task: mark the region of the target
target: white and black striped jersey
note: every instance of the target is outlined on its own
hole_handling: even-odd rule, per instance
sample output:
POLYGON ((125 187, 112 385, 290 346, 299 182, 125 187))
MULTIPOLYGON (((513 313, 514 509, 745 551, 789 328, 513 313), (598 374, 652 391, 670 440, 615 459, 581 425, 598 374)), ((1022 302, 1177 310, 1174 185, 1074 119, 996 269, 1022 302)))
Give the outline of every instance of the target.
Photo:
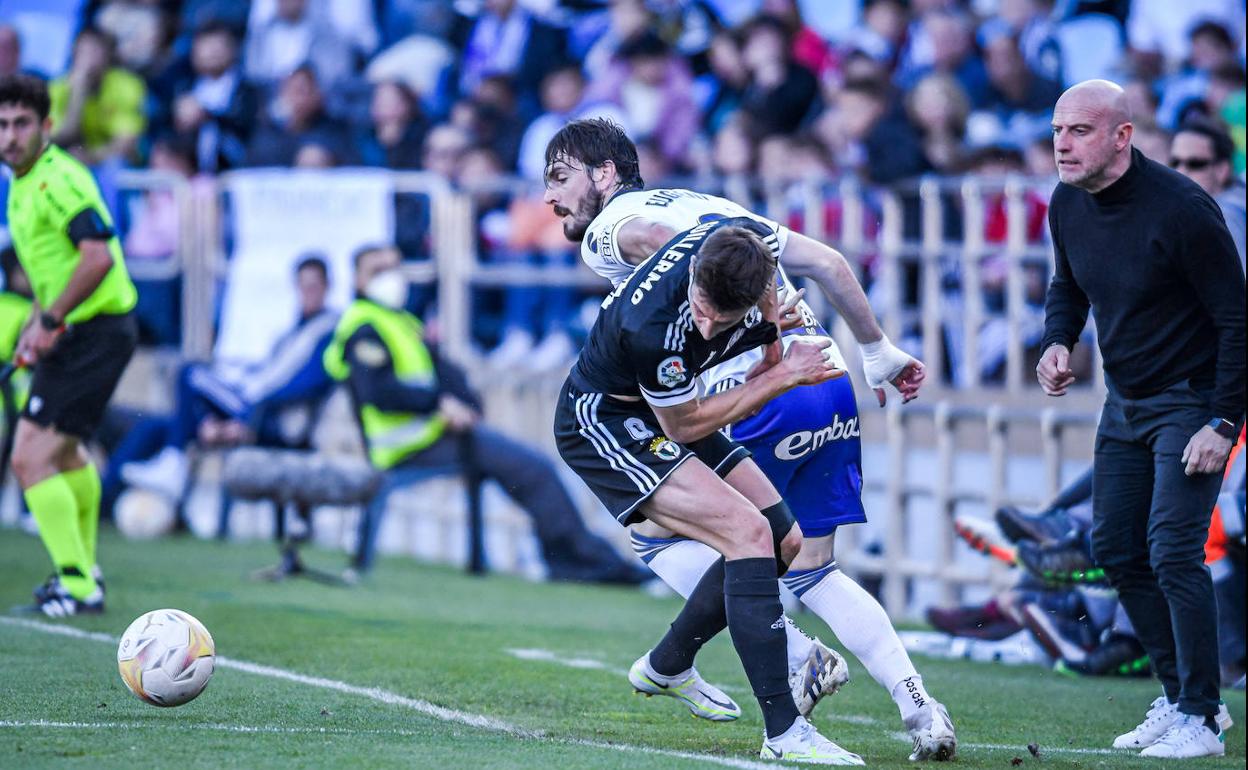
POLYGON ((571 374, 571 381, 582 392, 644 397, 653 407, 671 407, 699 396, 698 375, 716 365, 777 339, 776 324, 764 322, 758 307, 752 308, 742 321, 708 341, 695 328, 689 301, 690 255, 695 254, 711 233, 722 226, 742 226, 753 230, 774 248, 775 231, 749 217, 712 220, 681 233, 638 267, 629 280, 618 285, 607 299, 571 374))
POLYGON ((776 235, 775 250, 778 255, 784 249, 789 233, 788 229, 769 219, 754 214, 730 200, 685 189, 630 190, 616 193, 590 224, 581 243, 581 258, 593 271, 617 285, 628 279, 636 268, 620 256, 617 235, 625 224, 638 218, 660 223, 682 232, 700 224, 717 219, 737 217, 748 217, 767 226, 776 235))

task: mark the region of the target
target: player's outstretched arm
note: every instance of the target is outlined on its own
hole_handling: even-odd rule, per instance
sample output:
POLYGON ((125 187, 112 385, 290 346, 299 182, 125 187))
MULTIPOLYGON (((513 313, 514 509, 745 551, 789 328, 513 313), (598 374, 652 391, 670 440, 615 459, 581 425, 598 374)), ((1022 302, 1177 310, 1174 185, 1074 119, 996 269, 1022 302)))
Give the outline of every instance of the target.
POLYGON ((904 404, 916 398, 925 377, 925 368, 921 362, 892 345, 879 326, 862 288, 845 258, 835 249, 794 231, 790 234, 781 258, 781 264, 793 275, 812 278, 823 290, 839 314, 846 322, 862 349, 866 379, 875 392, 881 407, 886 403, 885 384, 891 384, 901 394, 904 404))
POLYGON ((779 363, 753 377, 741 386, 701 399, 696 398, 670 407, 652 407, 666 435, 672 440, 683 443, 697 440, 755 413, 773 398, 797 386, 817 384, 843 376, 845 372, 833 366, 823 350, 830 346, 830 340, 798 340, 793 343, 779 363))
POLYGON ((665 224, 652 220, 638 217, 627 221, 621 226, 615 237, 621 257, 630 264, 635 266, 651 256, 678 234, 677 230, 665 224))

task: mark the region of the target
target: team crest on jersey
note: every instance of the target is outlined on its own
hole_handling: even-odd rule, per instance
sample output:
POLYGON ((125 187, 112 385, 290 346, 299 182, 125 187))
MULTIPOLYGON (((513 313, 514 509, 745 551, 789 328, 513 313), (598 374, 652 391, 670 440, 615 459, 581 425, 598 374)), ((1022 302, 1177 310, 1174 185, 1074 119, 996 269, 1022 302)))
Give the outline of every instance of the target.
POLYGON ((680 446, 663 436, 658 436, 650 444, 649 449, 657 458, 667 461, 671 461, 677 459, 680 454, 680 446))
POLYGON ((748 330, 758 325, 762 320, 762 315, 760 310, 756 306, 750 308, 744 319, 744 325, 748 330))
POLYGON ((591 253, 598 254, 598 248, 599 240, 596 235, 591 235, 588 243, 588 247, 591 253))
POLYGON ((688 377, 687 370, 682 358, 678 356, 672 356, 663 360, 658 367, 657 374, 658 381, 664 386, 670 388, 675 387, 685 382, 688 377))
POLYGON ((654 437, 655 434, 649 429, 641 419, 633 417, 625 420, 624 425, 629 434, 634 440, 641 441, 654 437))

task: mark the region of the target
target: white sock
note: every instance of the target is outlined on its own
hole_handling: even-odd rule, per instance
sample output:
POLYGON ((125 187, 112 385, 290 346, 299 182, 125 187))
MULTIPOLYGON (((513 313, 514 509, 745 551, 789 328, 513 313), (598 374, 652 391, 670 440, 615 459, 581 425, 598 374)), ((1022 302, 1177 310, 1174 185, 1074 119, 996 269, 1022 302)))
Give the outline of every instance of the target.
MULTIPOLYGON (((642 539, 634 534, 631 539, 633 550, 644 560, 649 557, 647 565, 666 584, 683 597, 687 599, 705 572, 720 556, 715 550, 697 541, 686 539, 669 540, 642 539)), ((813 641, 785 615, 788 659, 790 672, 798 669, 808 657, 813 641)))
POLYGON ((919 710, 920 702, 916 702, 903 684, 908 681, 915 685, 922 701, 928 699, 918 674, 884 609, 875 598, 848 576, 833 565, 829 568, 791 573, 784 580, 803 603, 825 621, 842 644, 857 657, 874 679, 891 694, 904 719, 919 710))

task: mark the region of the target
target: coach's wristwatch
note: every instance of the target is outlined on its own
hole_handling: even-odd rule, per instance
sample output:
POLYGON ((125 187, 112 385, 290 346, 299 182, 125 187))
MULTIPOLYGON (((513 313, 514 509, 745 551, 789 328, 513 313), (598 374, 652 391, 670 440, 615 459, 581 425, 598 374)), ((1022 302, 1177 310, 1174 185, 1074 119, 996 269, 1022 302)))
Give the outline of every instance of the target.
POLYGON ((64 323, 50 312, 45 311, 40 314, 39 319, 40 326, 47 331, 55 331, 63 328, 64 323))
POLYGON ((1233 422, 1224 418, 1215 418, 1206 425, 1211 428, 1219 435, 1226 439, 1234 441, 1237 437, 1237 432, 1233 422))

